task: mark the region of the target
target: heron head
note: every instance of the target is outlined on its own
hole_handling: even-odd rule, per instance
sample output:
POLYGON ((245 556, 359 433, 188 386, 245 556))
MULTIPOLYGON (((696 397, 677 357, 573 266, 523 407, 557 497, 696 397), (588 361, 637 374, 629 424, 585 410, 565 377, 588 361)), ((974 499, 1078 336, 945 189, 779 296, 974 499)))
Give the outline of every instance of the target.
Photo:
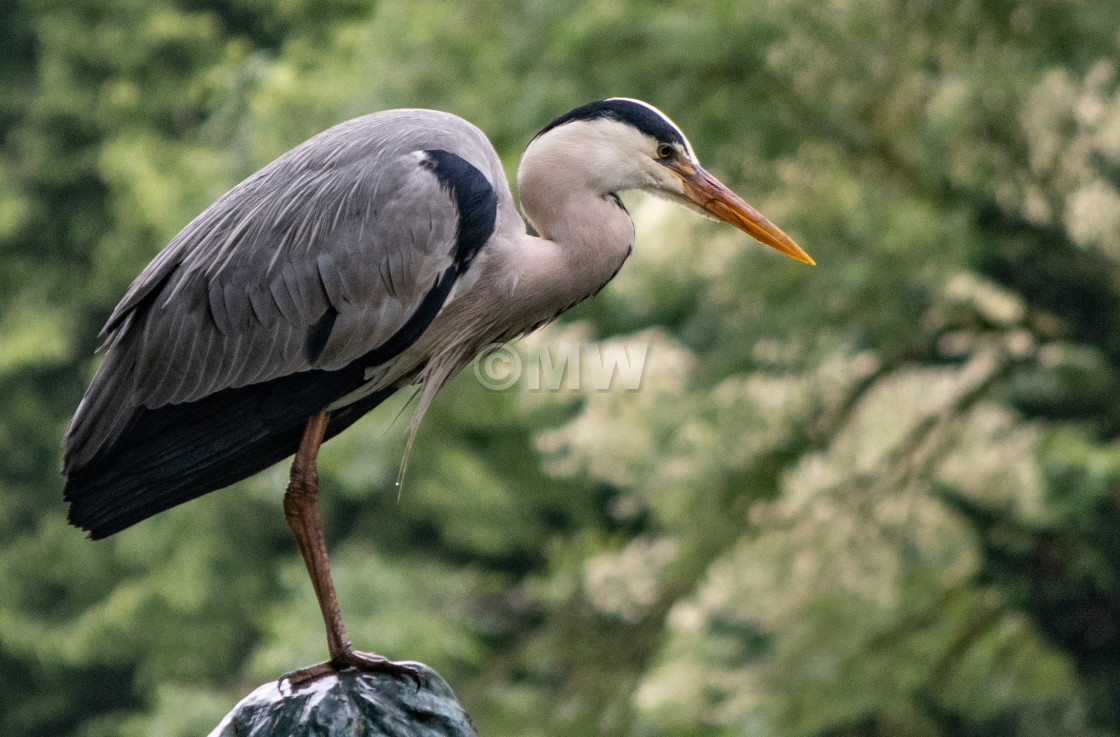
POLYGON ((703 168, 684 134, 666 115, 648 103, 627 98, 612 98, 586 104, 556 119, 541 131, 527 150, 523 165, 532 155, 545 156, 554 153, 562 156, 565 162, 581 162, 575 174, 605 194, 637 189, 668 199, 703 215, 732 224, 766 245, 807 264, 815 263, 809 255, 779 228, 703 168))

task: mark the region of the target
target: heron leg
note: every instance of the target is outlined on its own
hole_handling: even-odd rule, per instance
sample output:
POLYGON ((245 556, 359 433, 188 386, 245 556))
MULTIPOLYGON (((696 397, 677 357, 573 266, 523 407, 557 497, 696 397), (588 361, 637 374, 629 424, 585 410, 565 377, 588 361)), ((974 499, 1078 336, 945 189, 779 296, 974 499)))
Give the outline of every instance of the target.
POLYGON ((346 634, 333 584, 319 505, 319 483, 316 460, 326 429, 329 414, 324 410, 308 421, 292 464, 289 483, 283 502, 285 516, 296 540, 309 574, 326 627, 330 660, 288 674, 282 678, 297 688, 325 675, 347 669, 405 675, 420 683, 420 670, 410 665, 392 661, 380 655, 354 650, 346 634))

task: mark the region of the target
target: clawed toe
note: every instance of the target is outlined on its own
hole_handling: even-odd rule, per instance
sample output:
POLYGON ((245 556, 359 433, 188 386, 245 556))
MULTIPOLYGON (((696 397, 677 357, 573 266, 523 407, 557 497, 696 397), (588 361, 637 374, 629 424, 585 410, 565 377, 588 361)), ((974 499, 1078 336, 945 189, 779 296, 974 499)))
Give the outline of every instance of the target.
POLYGON ((362 672, 377 672, 399 677, 407 677, 414 681, 418 691, 423 685, 424 680, 422 671, 416 666, 411 664, 392 661, 378 654, 349 650, 344 655, 333 662, 339 670, 353 668, 362 672))
POLYGON ((293 689, 298 689, 326 675, 351 670, 356 670, 362 672, 381 673, 397 677, 407 677, 415 683, 418 691, 424 685, 424 675, 420 668, 412 664, 396 662, 377 654, 351 650, 346 650, 330 660, 292 672, 282 677, 280 681, 287 681, 293 689))
POLYGON ((281 685, 286 681, 293 689, 299 689, 322 677, 337 672, 329 661, 328 661, 294 671, 283 676, 278 680, 281 685))

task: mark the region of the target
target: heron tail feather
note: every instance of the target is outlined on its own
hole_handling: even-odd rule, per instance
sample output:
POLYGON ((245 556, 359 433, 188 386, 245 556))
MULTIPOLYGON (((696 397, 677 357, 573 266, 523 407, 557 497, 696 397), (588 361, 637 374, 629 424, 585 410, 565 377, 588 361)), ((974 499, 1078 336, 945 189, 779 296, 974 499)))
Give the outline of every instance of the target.
MULTIPOLYGON (((69 471, 63 497, 70 505, 69 522, 90 532, 92 539, 102 539, 170 508, 253 475, 296 452, 306 420, 336 399, 337 387, 325 394, 323 381, 313 381, 315 372, 307 372, 260 384, 221 391, 195 402, 164 406, 156 409, 136 408, 119 438, 82 467, 69 471)), ((329 440, 393 393, 392 387, 367 396, 332 412, 326 434, 329 440)))

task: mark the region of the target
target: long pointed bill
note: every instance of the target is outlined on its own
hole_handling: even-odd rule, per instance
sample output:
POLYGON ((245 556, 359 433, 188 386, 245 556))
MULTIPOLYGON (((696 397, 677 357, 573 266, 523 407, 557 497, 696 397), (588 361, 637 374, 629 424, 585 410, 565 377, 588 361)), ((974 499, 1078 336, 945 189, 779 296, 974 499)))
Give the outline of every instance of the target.
POLYGON ((715 218, 731 224, 747 233, 762 243, 806 264, 815 265, 814 260, 785 233, 740 197, 700 167, 676 167, 684 183, 684 196, 715 218))

